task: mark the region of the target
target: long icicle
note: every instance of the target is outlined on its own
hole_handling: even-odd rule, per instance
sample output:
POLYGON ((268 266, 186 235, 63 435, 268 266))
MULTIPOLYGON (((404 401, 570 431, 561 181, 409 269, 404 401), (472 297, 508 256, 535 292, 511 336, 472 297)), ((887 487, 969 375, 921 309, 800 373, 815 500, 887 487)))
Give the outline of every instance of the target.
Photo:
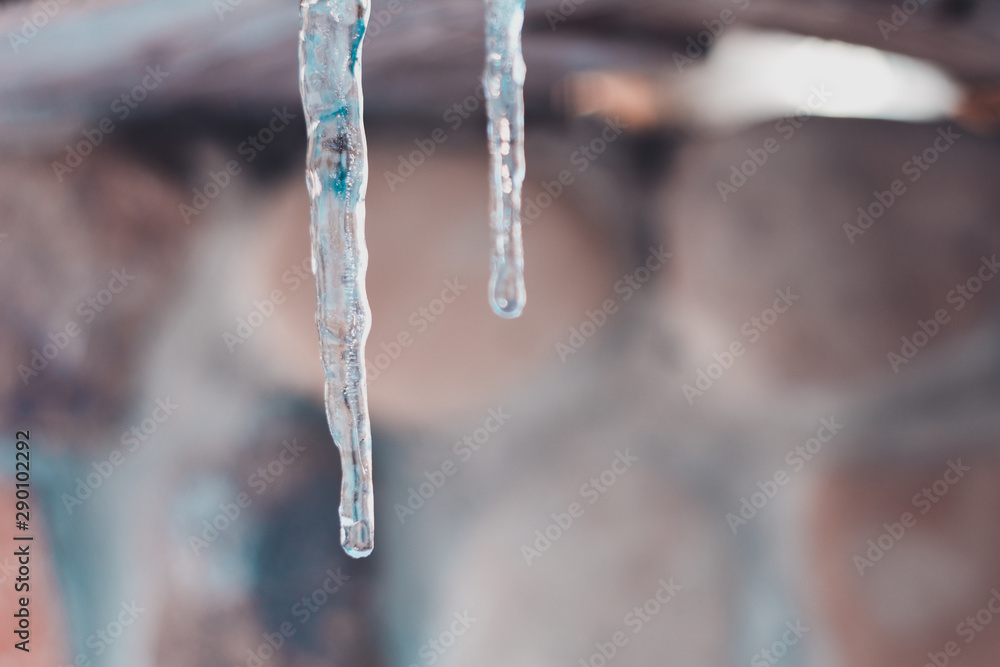
POLYGON ((504 317, 517 317, 522 313, 526 298, 523 274, 523 252, 520 214, 522 185, 524 177, 523 122, 524 118, 523 89, 525 67, 521 50, 521 34, 526 0, 486 0, 486 62, 483 78, 488 125, 491 195, 490 205, 491 225, 491 264, 490 301, 495 312, 504 317))
POLYGON ((340 452, 343 475, 340 500, 341 543, 348 555, 358 558, 372 553, 374 525, 370 427, 365 366, 365 344, 370 328, 370 312, 365 287, 367 252, 364 237, 367 154, 362 116, 361 63, 362 44, 370 12, 370 0, 301 0, 301 28, 299 41, 300 87, 309 137, 306 179, 311 202, 312 259, 317 288, 317 322, 325 381, 326 412, 331 433, 340 452))

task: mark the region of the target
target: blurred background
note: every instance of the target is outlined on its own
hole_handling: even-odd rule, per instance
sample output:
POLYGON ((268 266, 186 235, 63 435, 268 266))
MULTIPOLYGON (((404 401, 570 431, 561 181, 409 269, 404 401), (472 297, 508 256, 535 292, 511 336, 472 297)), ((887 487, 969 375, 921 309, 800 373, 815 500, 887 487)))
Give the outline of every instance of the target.
MULTIPOLYGON (((527 175, 523 208, 528 304, 522 319, 503 321, 489 310, 485 122, 479 80, 483 59, 483 5, 469 0, 375 0, 363 58, 369 152, 369 294, 374 317, 367 353, 378 521, 374 555, 355 562, 339 549, 337 515, 340 464, 324 420, 309 254, 304 125, 297 87, 298 4, 289 0, 37 0, 0 5, 0 417, 5 445, 0 482, 14 488, 14 431, 30 429, 32 490, 31 653, 15 650, 8 625, 16 607, 13 548, 0 550, 1 664, 28 667, 591 666, 995 666, 1000 660, 1000 344, 999 231, 1000 5, 967 0, 529 0, 524 28, 527 175)), ((3 540, 12 545, 14 494, 3 493, 3 540)))

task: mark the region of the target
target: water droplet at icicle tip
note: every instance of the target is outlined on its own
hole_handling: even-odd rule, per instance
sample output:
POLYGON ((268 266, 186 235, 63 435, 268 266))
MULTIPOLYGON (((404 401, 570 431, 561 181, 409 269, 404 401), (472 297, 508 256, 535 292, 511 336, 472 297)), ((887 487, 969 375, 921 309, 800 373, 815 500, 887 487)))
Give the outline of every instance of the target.
POLYGON ((366 341, 370 327, 370 311, 365 288, 367 257, 364 234, 368 165, 363 123, 363 97, 361 87, 361 48, 370 10, 369 0, 301 0, 301 28, 299 36, 300 90, 309 133, 306 177, 310 199, 312 260, 317 288, 317 322, 325 381, 326 414, 330 432, 340 453, 342 473, 339 514, 341 543, 346 553, 355 558, 367 556, 373 550, 374 524, 370 426, 367 399, 367 382, 364 365, 366 341))
POLYGON ((490 161, 489 168, 490 180, 491 276, 489 290, 490 303, 495 313, 506 318, 518 317, 524 308, 526 297, 523 273, 523 251, 520 214, 522 185, 524 177, 524 119, 523 88, 525 69, 521 47, 521 34, 525 4, 524 0, 485 0, 486 16, 486 63, 483 75, 483 83, 486 105, 490 161))

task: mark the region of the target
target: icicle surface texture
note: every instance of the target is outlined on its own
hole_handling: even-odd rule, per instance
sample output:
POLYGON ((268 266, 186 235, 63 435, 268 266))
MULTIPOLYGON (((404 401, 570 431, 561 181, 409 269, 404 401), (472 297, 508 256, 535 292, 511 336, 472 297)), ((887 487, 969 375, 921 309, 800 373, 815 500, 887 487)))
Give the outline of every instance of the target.
POLYGON ((523 88, 525 68, 521 50, 521 34, 525 4, 524 0, 486 0, 486 64, 483 77, 488 125, 491 191, 490 209, 491 221, 491 266, 490 299, 494 312, 505 317, 516 317, 521 314, 526 300, 523 273, 523 251, 520 215, 522 182, 524 178, 523 123, 523 88))
POLYGON ((341 543, 351 557, 367 556, 373 548, 374 524, 370 429, 365 368, 365 346, 370 327, 370 313, 365 286, 367 255, 364 237, 367 160, 362 114, 361 65, 362 44, 370 10, 370 0, 302 0, 299 48, 301 93, 308 131, 307 184, 311 202, 312 261, 317 287, 317 321, 325 380, 326 411, 331 433, 340 452, 343 474, 340 502, 341 543))

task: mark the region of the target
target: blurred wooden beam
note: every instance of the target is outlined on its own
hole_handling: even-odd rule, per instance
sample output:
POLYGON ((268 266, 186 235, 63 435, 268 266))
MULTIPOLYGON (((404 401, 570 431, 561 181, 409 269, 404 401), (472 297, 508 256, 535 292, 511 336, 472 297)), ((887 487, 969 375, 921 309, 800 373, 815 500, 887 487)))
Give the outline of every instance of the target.
MULTIPOLYGON (((160 66, 170 74, 135 111, 148 114, 179 103, 203 103, 240 109, 298 103, 296 47, 299 8, 293 0, 183 0, 143 2, 105 0, 61 9, 32 32, 30 23, 39 12, 37 3, 17 3, 0 8, 0 33, 8 37, 0 52, 0 139, 34 142, 60 135, 59 128, 77 128, 81 121, 121 116, 111 111, 111 104, 143 81, 146 65, 160 66)), ((553 85, 573 70, 609 68, 647 70, 672 66, 672 54, 683 51, 686 41, 722 20, 761 28, 778 29, 872 46, 935 61, 962 81, 1000 83, 1000 4, 968 0, 838 0, 532 0, 527 11, 524 44, 529 71, 526 93, 528 105, 547 105, 553 85), (916 11, 893 15, 893 5, 916 11)), ((482 4, 479 0, 373 0, 373 19, 365 50, 364 76, 368 111, 381 114, 438 116, 476 89, 483 63, 482 4)))

